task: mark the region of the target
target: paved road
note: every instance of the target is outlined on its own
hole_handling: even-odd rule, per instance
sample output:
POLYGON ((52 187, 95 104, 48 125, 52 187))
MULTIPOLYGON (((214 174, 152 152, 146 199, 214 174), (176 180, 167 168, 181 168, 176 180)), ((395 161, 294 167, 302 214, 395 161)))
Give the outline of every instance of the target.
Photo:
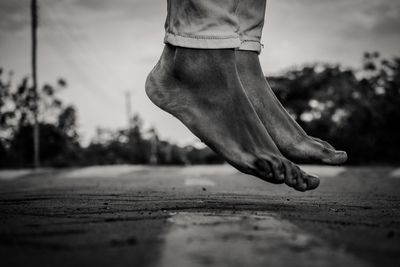
POLYGON ((172 167, 113 166, 58 170, 42 170, 36 173, 25 171, 0 171, 0 266, 172 266, 176 267, 211 266, 400 266, 400 171, 390 167, 370 168, 305 167, 305 169, 320 175, 322 180, 320 188, 314 192, 298 193, 282 186, 271 185, 246 175, 240 174, 228 166, 172 167))

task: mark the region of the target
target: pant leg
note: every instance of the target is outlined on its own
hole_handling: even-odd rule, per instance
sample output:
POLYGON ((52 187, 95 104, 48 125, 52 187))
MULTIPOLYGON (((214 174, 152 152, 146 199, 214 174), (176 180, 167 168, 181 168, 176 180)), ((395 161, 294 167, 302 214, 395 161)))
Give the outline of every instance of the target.
POLYGON ((239 20, 239 34, 241 41, 241 45, 239 50, 244 50, 255 51, 259 53, 261 52, 262 45, 261 42, 262 31, 264 24, 265 13, 266 7, 266 0, 241 0, 238 7, 237 11, 237 15, 239 20))
POLYGON ((167 0, 167 16, 165 26, 166 32, 164 42, 172 45, 191 48, 208 49, 239 48, 241 44, 239 33, 239 22, 236 13, 238 6, 240 0, 167 0))

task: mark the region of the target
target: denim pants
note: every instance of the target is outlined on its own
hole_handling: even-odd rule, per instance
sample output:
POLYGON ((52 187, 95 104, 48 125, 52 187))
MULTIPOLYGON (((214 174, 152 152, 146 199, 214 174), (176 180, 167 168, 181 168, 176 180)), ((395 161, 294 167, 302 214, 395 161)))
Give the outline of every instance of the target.
POLYGON ((266 4, 266 0, 167 0, 167 16, 165 26, 166 35, 163 42, 176 46, 191 48, 206 49, 225 49, 230 48, 260 52, 262 46, 260 41, 264 22, 266 4))

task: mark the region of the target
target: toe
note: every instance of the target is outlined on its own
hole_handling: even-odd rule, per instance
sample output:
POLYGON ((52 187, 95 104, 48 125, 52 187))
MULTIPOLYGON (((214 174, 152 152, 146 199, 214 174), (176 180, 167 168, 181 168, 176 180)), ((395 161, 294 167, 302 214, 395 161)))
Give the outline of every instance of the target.
POLYGON ((285 179, 284 170, 284 169, 282 165, 282 161, 278 160, 280 159, 274 157, 270 160, 270 164, 274 178, 277 182, 278 183, 283 183, 285 179))
POLYGON ((287 161, 283 161, 282 163, 284 168, 285 178, 285 184, 286 184, 291 187, 293 187, 296 183, 296 179, 297 175, 296 171, 294 167, 291 163, 287 161))
POLYGON ((304 181, 303 179, 299 179, 297 183, 294 188, 299 191, 301 192, 305 192, 307 189, 307 185, 304 181))
POLYGON ((265 159, 259 158, 261 159, 257 159, 254 164, 256 168, 260 174, 260 178, 261 178, 266 181, 277 184, 283 182, 279 182, 275 179, 274 178, 275 175, 274 174, 273 169, 268 161, 265 159))
POLYGON ((291 164, 292 175, 292 179, 287 179, 286 184, 291 187, 295 188, 298 182, 298 181, 302 179, 302 176, 301 171, 299 167, 293 164, 291 164))
POLYGON ((311 138, 314 140, 307 149, 311 159, 327 164, 332 164, 332 165, 345 163, 344 162, 347 160, 347 156, 346 152, 337 150, 331 145, 325 141, 322 140, 314 137, 311 138))
POLYGON ((312 137, 312 138, 327 148, 333 151, 337 150, 332 146, 332 145, 325 141, 315 137, 312 137))
POLYGON ((296 184, 294 188, 299 191, 303 192, 307 190, 307 184, 305 178, 307 175, 307 174, 300 170, 300 172, 297 178, 297 180, 296 184))
POLYGON ((322 159, 322 162, 329 164, 341 164, 347 161, 347 153, 344 151, 333 151, 330 156, 322 159))
POLYGON ((307 190, 312 190, 318 187, 320 183, 320 180, 318 179, 319 178, 313 175, 309 175, 309 173, 305 178, 305 179, 307 186, 307 190))

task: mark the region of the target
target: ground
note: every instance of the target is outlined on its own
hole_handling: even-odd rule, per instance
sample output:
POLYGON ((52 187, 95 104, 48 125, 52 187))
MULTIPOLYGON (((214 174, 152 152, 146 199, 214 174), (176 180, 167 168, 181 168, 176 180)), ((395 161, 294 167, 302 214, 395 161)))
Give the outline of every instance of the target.
POLYGON ((321 185, 316 191, 301 193, 281 185, 273 185, 240 173, 228 166, 167 167, 125 166, 112 166, 57 170, 43 169, 34 173, 30 171, 0 171, 0 266, 172 266, 177 267, 210 266, 400 266, 400 170, 390 167, 327 167, 305 166, 306 170, 321 175, 321 185))

